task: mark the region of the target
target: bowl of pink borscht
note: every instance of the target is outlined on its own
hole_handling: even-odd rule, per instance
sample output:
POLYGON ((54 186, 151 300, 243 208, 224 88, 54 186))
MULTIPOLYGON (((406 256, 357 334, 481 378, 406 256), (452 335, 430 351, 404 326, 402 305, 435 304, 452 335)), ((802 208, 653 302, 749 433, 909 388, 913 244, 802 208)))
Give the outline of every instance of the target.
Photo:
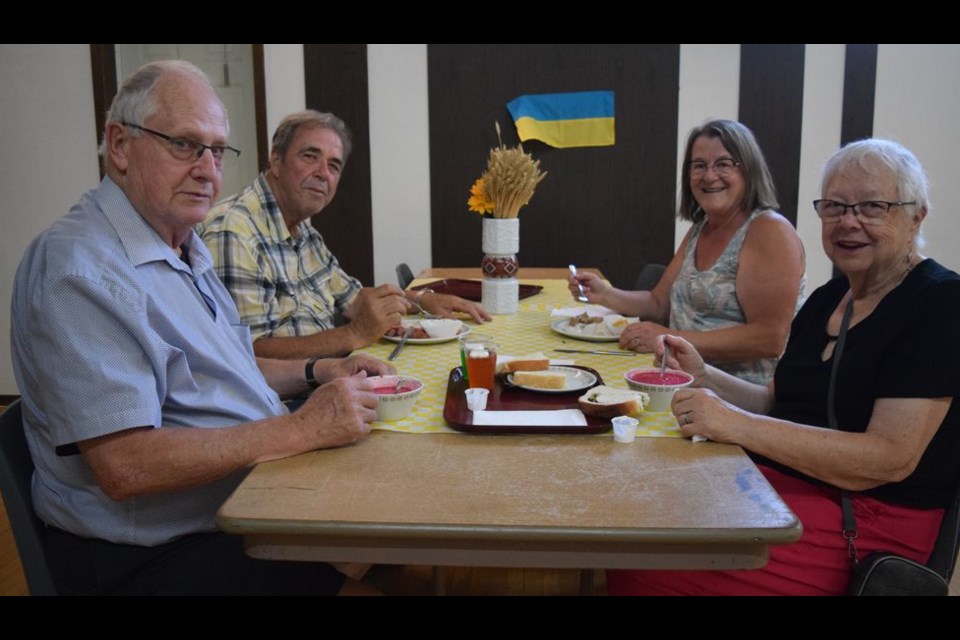
POLYGON ((417 400, 423 389, 423 383, 417 379, 404 376, 388 375, 384 376, 372 376, 368 378, 372 385, 373 391, 378 395, 377 422, 392 422, 404 419, 410 414, 417 400))
POLYGON ((625 372, 624 377, 628 385, 632 390, 645 392, 650 396, 650 402, 646 410, 653 412, 662 412, 669 411, 673 394, 676 390, 687 386, 692 383, 693 377, 683 371, 668 369, 661 375, 659 368, 636 368, 625 372))

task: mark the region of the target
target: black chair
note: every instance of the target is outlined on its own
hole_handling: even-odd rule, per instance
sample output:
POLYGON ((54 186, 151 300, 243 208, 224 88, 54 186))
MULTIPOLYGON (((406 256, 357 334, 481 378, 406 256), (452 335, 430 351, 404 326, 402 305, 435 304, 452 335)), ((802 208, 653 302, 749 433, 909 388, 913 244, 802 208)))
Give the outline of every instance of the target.
POLYGON ((633 289, 637 291, 650 291, 656 286, 663 274, 666 268, 664 265, 649 263, 642 268, 638 276, 633 289))
POLYGON ((0 488, 30 593, 35 596, 52 596, 57 594, 49 569, 45 549, 45 524, 35 515, 31 494, 31 482, 34 466, 25 438, 19 398, 0 415, 0 488))
POLYGON ((960 546, 960 489, 958 489, 951 505, 946 509, 935 545, 927 566, 941 575, 949 582, 953 575, 960 546))
POLYGON ((405 263, 399 263, 396 268, 396 272, 398 280, 398 283, 401 289, 406 289, 414 279, 413 274, 409 266, 405 263))

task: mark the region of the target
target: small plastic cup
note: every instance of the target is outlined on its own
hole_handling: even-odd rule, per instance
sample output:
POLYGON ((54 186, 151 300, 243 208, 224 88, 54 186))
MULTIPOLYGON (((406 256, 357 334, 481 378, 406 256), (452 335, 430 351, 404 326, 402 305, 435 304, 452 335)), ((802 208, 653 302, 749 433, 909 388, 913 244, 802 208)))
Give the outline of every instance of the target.
POLYGON ((471 411, 481 411, 486 409, 489 390, 484 388, 470 388, 465 390, 468 406, 471 411))
POLYGON ((612 421, 615 441, 619 443, 631 443, 635 440, 637 428, 639 423, 637 419, 625 416, 614 417, 612 421))

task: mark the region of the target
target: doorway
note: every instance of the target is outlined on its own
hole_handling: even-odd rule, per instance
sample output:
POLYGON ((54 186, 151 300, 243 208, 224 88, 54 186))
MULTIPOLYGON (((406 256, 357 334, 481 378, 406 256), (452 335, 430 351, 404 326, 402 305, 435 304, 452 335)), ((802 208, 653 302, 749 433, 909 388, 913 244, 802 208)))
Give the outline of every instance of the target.
POLYGON ((230 143, 243 151, 236 165, 225 169, 220 196, 227 197, 239 191, 252 181, 266 162, 266 123, 262 44, 95 44, 91 46, 98 136, 102 133, 105 114, 119 84, 140 65, 152 61, 166 59, 183 59, 194 63, 207 74, 227 109, 230 119, 230 143))

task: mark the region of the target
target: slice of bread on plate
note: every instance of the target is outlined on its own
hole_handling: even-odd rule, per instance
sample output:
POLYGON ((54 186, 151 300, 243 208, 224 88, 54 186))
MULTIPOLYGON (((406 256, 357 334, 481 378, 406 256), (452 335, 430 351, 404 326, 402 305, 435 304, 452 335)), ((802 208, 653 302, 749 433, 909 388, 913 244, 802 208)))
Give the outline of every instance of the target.
POLYGON ((541 371, 517 371, 513 373, 513 383, 519 386, 532 387, 532 388, 561 390, 566 387, 567 375, 561 372, 541 371))
POLYGON ((598 386, 591 389, 578 399, 579 408, 586 415, 610 418, 621 416, 639 417, 649 402, 649 397, 646 393, 624 389, 605 386, 598 386))
POLYGON ((511 373, 521 371, 546 371, 549 367, 549 360, 543 353, 535 353, 527 355, 512 358, 498 364, 497 372, 501 374, 511 373))

